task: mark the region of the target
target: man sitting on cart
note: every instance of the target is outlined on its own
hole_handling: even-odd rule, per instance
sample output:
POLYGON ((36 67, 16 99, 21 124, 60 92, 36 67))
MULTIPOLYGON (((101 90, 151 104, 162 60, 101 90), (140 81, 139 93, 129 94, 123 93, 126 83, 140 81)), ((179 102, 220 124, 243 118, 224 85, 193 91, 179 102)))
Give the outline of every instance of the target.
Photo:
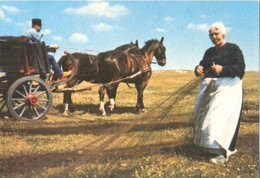
MULTIPOLYGON (((42 26, 41 19, 35 18, 33 19, 32 20, 32 28, 25 33, 25 37, 26 35, 32 42, 41 41, 41 39, 42 35, 39 33, 41 30, 42 26)), ((64 78, 70 75, 71 73, 71 71, 69 71, 63 72, 58 64, 52 55, 48 54, 47 56, 50 63, 54 72, 53 80, 57 80, 59 78, 64 78)), ((52 45, 48 47, 55 49, 55 50, 59 48, 59 46, 57 45, 52 45)))

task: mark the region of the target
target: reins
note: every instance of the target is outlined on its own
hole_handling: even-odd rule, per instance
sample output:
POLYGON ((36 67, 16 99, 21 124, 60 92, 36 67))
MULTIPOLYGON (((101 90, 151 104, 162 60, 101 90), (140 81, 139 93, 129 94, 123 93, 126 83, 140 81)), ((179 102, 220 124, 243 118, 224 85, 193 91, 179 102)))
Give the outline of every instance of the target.
POLYGON ((69 91, 74 92, 81 91, 90 90, 95 87, 96 87, 100 86, 98 87, 107 86, 115 83, 119 83, 125 80, 134 78, 147 72, 151 71, 151 68, 146 68, 146 69, 138 71, 138 72, 130 76, 125 77, 114 81, 108 82, 110 83, 100 84, 94 84, 88 87, 84 88, 77 89, 77 87, 67 88, 61 88, 63 89, 55 88, 52 90, 55 92, 60 92, 69 91))

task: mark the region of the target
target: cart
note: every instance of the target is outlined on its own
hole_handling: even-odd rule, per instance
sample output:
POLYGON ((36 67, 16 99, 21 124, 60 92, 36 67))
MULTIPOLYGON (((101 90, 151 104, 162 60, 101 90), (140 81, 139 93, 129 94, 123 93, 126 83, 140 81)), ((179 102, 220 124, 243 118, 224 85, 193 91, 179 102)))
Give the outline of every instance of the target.
POLYGON ((69 69, 73 71, 69 77, 57 80, 58 81, 52 81, 53 72, 52 71, 47 57, 48 49, 44 42, 32 42, 25 36, 16 37, 10 36, 2 36, 0 39, 0 116, 7 112, 17 120, 33 121, 43 119, 49 111, 52 105, 52 91, 56 88, 72 79, 76 72, 76 60, 69 52, 64 52, 69 56, 72 65, 69 69))

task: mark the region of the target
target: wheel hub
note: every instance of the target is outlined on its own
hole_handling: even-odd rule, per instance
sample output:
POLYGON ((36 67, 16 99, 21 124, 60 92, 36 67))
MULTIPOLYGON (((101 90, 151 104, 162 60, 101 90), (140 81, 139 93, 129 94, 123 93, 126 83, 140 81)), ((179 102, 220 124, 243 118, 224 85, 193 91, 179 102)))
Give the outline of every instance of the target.
POLYGON ((31 105, 36 105, 38 103, 38 99, 35 95, 31 94, 29 94, 25 96, 25 103, 31 105))

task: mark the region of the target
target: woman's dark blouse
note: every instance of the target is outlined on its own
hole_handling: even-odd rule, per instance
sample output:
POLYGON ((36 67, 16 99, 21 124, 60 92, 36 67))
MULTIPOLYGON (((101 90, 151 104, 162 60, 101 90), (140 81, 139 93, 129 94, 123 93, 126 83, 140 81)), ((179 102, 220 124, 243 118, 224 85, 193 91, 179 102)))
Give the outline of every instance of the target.
MULTIPOLYGON (((244 75, 245 67, 244 57, 241 50, 240 49, 236 44, 230 43, 226 43, 225 45, 220 48, 212 47, 208 49, 205 53, 203 58, 200 62, 199 65, 203 66, 205 75, 205 77, 219 78, 220 77, 230 77, 235 78, 233 77, 237 76, 241 79, 242 79, 244 75), (209 69, 213 64, 213 63, 223 66, 222 71, 219 75, 218 75, 209 69)), ((195 74, 198 75, 196 72, 196 68, 199 66, 196 66, 195 70, 195 74)))

